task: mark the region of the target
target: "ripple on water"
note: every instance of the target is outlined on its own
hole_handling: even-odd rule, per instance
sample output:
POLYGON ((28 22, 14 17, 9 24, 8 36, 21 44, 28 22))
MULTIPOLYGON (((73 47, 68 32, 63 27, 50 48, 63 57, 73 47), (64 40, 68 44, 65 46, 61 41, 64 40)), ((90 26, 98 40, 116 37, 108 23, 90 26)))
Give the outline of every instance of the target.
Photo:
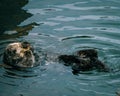
POLYGON ((120 31, 119 24, 120 18, 119 9, 120 9, 119 5, 120 1, 118 0, 80 0, 68 0, 61 1, 55 0, 50 1, 48 0, 39 0, 35 1, 33 0, 29 0, 29 4, 25 6, 25 9, 33 15, 20 24, 24 25, 34 21, 42 25, 35 27, 25 36, 19 37, 21 36, 13 36, 13 38, 4 36, 0 38, 0 63, 2 63, 2 56, 4 48, 7 44, 17 40, 25 40, 30 42, 35 47, 35 51, 37 51, 40 56, 41 62, 44 63, 35 68, 26 71, 22 70, 8 70, 0 67, 0 83, 1 87, 0 90, 3 96, 7 96, 10 92, 14 96, 18 95, 19 96, 34 96, 32 95, 41 96, 49 96, 47 95, 54 96, 52 95, 59 96, 115 96, 115 91, 120 87, 120 83, 119 79, 120 75, 120 66, 119 62, 120 58, 120 50, 119 52, 120 46, 119 39, 120 31), (76 51, 83 49, 95 49, 98 51, 99 59, 111 68, 113 69, 113 72, 108 73, 92 71, 88 72, 84 72, 78 75, 73 75, 71 67, 65 66, 61 63, 59 63, 56 59, 59 54, 71 54, 76 51), (4 90, 8 88, 10 90, 4 90))
POLYGON ((103 6, 95 6, 102 2, 99 1, 99 3, 97 2, 97 0, 93 1, 94 3, 97 2, 96 5, 93 6, 86 6, 86 7, 84 6, 84 7, 80 7, 84 5, 87 5, 88 3, 91 3, 86 1, 86 2, 75 2, 75 3, 71 3, 71 4, 63 4, 63 5, 57 5, 56 7, 58 7, 58 8, 65 8, 70 10, 84 10, 85 11, 85 10, 98 10, 98 9, 100 10, 100 9, 104 9, 105 10, 105 9, 120 9, 119 7, 116 7, 116 6, 107 6, 107 5, 103 5, 103 6), (80 6, 80 5, 82 5, 80 6))
POLYGON ((48 12, 61 11, 62 11, 62 9, 54 8, 45 8, 41 9, 33 8, 35 9, 30 9, 27 11, 33 14, 39 14, 44 15, 48 12))
POLYGON ((83 36, 75 35, 77 36, 66 37, 61 39, 61 41, 63 41, 71 39, 84 38, 82 39, 87 38, 93 38, 93 36, 89 36, 81 35, 83 36))
POLYGON ((58 16, 54 18, 48 18, 48 20, 61 21, 67 22, 81 20, 111 20, 115 21, 120 20, 120 17, 118 16, 116 16, 112 15, 114 16, 110 15, 112 16, 100 15, 82 15, 84 16, 74 17, 68 17, 62 16, 58 16))

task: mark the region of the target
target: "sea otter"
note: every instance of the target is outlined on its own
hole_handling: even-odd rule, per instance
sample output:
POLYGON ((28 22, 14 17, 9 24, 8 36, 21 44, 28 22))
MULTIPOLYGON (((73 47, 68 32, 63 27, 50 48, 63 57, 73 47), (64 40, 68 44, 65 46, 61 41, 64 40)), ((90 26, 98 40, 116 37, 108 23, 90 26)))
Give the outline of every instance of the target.
POLYGON ((61 55, 58 57, 60 61, 65 62, 63 63, 67 66, 72 66, 73 72, 74 73, 78 73, 82 71, 88 71, 96 69, 96 70, 101 71, 108 72, 109 70, 109 68, 102 62, 98 59, 98 54, 96 50, 94 49, 85 49, 83 50, 77 51, 75 54, 71 55, 61 55))
MULTIPOLYGON (((59 54, 58 59, 61 63, 61 61, 65 63, 63 64, 67 66, 72 66, 73 71, 74 73, 78 73, 82 71, 87 71, 91 70, 96 69, 99 71, 103 71, 108 72, 109 70, 109 68, 102 62, 98 59, 98 54, 96 50, 92 49, 86 49, 78 51, 75 54, 71 55, 60 55, 59 54)), ((36 61, 37 61, 36 56, 40 57, 37 55, 35 55, 34 50, 32 45, 31 47, 31 44, 27 42, 14 42, 16 43, 12 43, 7 46, 4 52, 3 56, 3 60, 4 64, 11 66, 14 68, 30 68, 36 66, 35 60, 36 61)))
POLYGON ((17 67, 26 68, 35 66, 35 61, 34 50, 32 46, 31 47, 30 43, 26 42, 14 42, 16 43, 12 43, 7 46, 4 52, 3 56, 3 60, 4 64, 14 67, 19 68, 17 67))

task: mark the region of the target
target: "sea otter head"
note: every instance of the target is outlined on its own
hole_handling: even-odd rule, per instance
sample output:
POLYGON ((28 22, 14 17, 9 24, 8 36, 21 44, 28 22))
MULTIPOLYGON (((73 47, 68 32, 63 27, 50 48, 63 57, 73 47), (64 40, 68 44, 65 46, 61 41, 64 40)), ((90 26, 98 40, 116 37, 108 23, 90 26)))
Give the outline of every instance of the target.
POLYGON ((16 43, 12 43, 7 46, 4 53, 3 57, 3 61, 4 63, 13 67, 33 67, 35 63, 35 58, 33 54, 33 47, 29 44, 31 43, 25 42, 14 42, 16 43))
POLYGON ((83 50, 77 51, 77 56, 79 56, 81 58, 90 58, 91 59, 96 58, 97 59, 98 58, 98 54, 96 50, 94 49, 85 49, 83 50))

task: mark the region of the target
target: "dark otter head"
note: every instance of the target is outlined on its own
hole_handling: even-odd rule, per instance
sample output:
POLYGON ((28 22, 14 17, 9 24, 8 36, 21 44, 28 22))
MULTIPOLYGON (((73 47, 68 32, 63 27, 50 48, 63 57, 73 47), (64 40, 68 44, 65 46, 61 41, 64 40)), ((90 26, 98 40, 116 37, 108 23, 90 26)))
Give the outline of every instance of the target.
POLYGON ((84 49, 86 50, 81 50, 77 52, 77 55, 81 58, 98 58, 98 54, 96 50, 94 49, 84 49))
POLYGON ((4 53, 3 58, 3 62, 8 65, 15 67, 33 67, 35 62, 35 58, 33 54, 33 47, 29 44, 31 43, 25 42, 14 42, 16 43, 12 43, 7 46, 4 53))

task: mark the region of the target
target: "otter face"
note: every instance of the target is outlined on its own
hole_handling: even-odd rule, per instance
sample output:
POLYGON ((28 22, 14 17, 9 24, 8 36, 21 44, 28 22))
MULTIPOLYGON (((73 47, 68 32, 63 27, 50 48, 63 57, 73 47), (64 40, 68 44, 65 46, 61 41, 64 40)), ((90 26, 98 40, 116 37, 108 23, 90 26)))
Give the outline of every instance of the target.
POLYGON ((8 65, 15 67, 33 67, 35 62, 35 58, 33 54, 33 47, 27 42, 15 42, 17 43, 12 43, 7 46, 4 53, 3 58, 3 62, 8 65))
POLYGON ((84 49, 86 50, 81 50, 77 52, 77 55, 81 58, 98 58, 98 54, 96 50, 92 49, 84 49))

